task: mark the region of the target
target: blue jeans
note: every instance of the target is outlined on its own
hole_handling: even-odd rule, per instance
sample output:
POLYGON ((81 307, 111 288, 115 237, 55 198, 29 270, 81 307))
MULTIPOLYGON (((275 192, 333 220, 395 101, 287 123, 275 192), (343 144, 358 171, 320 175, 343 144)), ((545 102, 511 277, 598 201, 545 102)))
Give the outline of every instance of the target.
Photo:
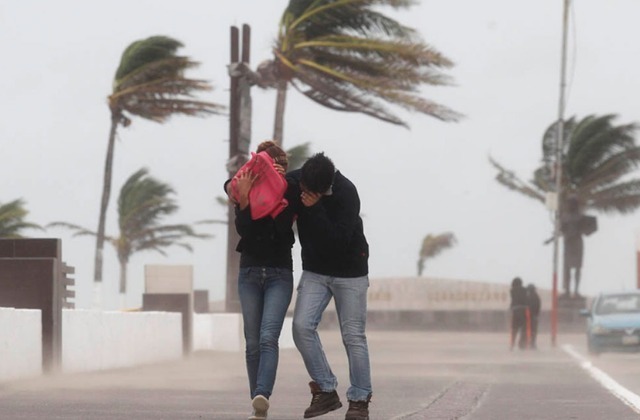
POLYGON ((272 393, 275 381, 279 355, 279 347, 278 343, 285 316, 292 297, 293 289, 293 276, 291 270, 282 268, 264 267, 239 268, 238 289, 244 324, 244 333, 246 344, 246 363, 249 380, 251 399, 258 395, 262 395, 269 398, 272 393))
POLYGON ((347 399, 351 401, 364 401, 372 392, 369 355, 365 332, 367 308, 367 290, 369 286, 368 277, 342 278, 326 276, 307 271, 303 271, 297 290, 298 291, 293 320, 293 337, 297 348, 301 354, 307 370, 313 381, 317 383, 322 391, 327 392, 335 390, 337 386, 337 378, 332 372, 323 350, 317 330, 322 314, 333 296, 335 302, 342 338, 347 354, 349 365, 350 386, 347 392, 347 399))

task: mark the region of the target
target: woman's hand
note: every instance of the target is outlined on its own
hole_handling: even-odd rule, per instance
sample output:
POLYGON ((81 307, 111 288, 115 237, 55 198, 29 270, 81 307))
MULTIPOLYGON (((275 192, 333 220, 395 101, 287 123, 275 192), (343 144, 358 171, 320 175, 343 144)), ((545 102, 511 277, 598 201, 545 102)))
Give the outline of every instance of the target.
POLYGON ((286 173, 284 166, 280 165, 282 164, 274 163, 273 166, 275 170, 279 173, 284 176, 286 173))
POLYGON ((246 171, 237 176, 237 186, 239 197, 239 205, 241 210, 244 210, 249 204, 249 193, 253 184, 258 177, 257 175, 253 174, 248 171, 246 171))

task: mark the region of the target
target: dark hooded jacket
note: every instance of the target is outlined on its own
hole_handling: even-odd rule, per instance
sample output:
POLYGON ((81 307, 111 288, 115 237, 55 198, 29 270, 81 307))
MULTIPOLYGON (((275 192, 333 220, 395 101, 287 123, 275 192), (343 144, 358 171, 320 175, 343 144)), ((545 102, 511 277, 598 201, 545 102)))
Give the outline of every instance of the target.
MULTIPOLYGON (((299 202, 299 190, 297 184, 288 181, 288 187, 284 197, 289 203, 283 211, 274 218, 267 216, 253 221, 251 215, 250 204, 244 210, 240 210, 238 206, 235 206, 235 226, 240 238, 235 251, 240 252, 240 267, 253 267, 260 266, 292 269, 292 249, 295 239, 292 227, 297 211, 296 206, 299 202)), ((225 192, 228 181, 224 183, 225 192)))
MULTIPOLYGON (((364 233, 363 224, 360 214, 360 201, 356 186, 337 170, 332 187, 332 194, 323 196, 318 203, 310 207, 298 206, 300 210, 297 222, 300 243, 302 250, 302 269, 319 274, 336 277, 361 277, 368 274, 368 265, 369 247, 364 233)), ((287 174, 288 178, 299 184, 301 170, 295 170, 287 174)))
POLYGON ((516 309, 523 308, 527 307, 527 294, 526 290, 521 283, 513 282, 510 290, 511 300, 510 309, 516 309))

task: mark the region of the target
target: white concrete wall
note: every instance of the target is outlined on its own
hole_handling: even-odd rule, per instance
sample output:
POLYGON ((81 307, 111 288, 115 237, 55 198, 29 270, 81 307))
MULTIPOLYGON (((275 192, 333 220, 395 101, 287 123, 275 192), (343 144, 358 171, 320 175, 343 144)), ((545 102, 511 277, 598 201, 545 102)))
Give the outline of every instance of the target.
MULTIPOLYGON (((181 315, 177 313, 155 312, 107 312, 87 310, 64 310, 62 316, 62 372, 74 372, 104 370, 153 363, 183 358, 182 349, 181 315)), ((0 382, 41 375, 42 369, 41 313, 37 310, 18 310, 11 308, 0 308, 0 382)), ((243 323, 241 314, 194 314, 194 350, 244 351, 243 323)), ((285 320, 280 339, 280 348, 294 348, 291 330, 292 320, 289 316, 285 320)))
MULTIPOLYGON (((243 329, 243 323, 241 314, 233 313, 217 313, 215 314, 194 314, 194 351, 201 350, 234 351, 244 351, 245 345, 243 329)), ((285 319, 279 342, 280 349, 291 348, 295 348, 291 331, 292 323, 292 317, 287 317, 285 319)))
POLYGON ((161 312, 108 312, 84 310, 63 310, 62 339, 63 353, 62 368, 64 372, 88 371, 110 369, 158 362, 182 358, 182 347, 181 314, 161 312))
POLYGON ((26 377, 37 376, 42 373, 42 341, 41 312, 37 310, 30 310, 7 308, 0 308, 0 382, 26 377))

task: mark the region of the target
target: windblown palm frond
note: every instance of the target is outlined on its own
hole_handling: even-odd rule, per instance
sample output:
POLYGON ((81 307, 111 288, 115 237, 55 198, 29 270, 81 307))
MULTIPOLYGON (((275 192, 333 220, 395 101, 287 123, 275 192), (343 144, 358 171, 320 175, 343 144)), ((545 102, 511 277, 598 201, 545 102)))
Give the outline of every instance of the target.
MULTIPOLYGON (((62 228, 70 230, 74 232, 72 236, 74 237, 87 236, 96 236, 97 234, 96 232, 76 224, 61 221, 52 222, 46 225, 47 228, 62 228)), ((109 236, 105 236, 106 240, 110 241, 113 239, 109 236)))
POLYGON ((213 103, 195 100, 193 93, 211 90, 211 86, 207 81, 187 78, 183 75, 187 69, 197 67, 198 63, 186 57, 177 56, 175 52, 184 45, 175 39, 163 36, 153 36, 143 40, 135 41, 124 51, 114 79, 113 91, 109 98, 109 105, 113 113, 120 117, 124 124, 128 124, 127 113, 158 122, 163 122, 172 115, 179 114, 198 116, 220 113, 224 107, 213 103))
POLYGON ((21 232, 27 229, 37 229, 42 230, 42 227, 36 224, 25 221, 25 217, 29 214, 25 207, 25 202, 21 199, 18 199, 4 204, 0 204, 0 238, 16 239, 24 237, 21 232))
POLYGON ((421 87, 428 85, 436 86, 452 84, 451 78, 443 71, 453 66, 452 62, 434 48, 426 44, 416 31, 379 12, 378 7, 387 6, 397 9, 410 7, 415 2, 399 0, 291 0, 281 20, 270 69, 262 73, 272 75, 278 90, 284 90, 289 83, 306 96, 324 106, 337 110, 363 113, 390 123, 407 126, 406 122, 389 109, 386 104, 396 105, 411 111, 416 111, 446 121, 457 121, 461 116, 457 112, 422 97, 421 87))
POLYGON ((423 240, 419 254, 418 265, 418 275, 421 276, 424 269, 424 264, 427 259, 433 258, 445 250, 454 246, 457 241, 454 234, 450 232, 446 232, 444 233, 435 235, 429 234, 423 240))
MULTIPOLYGON (((496 179, 499 183, 512 190, 517 191, 523 194, 540 201, 544 201, 544 194, 537 190, 535 186, 528 185, 525 181, 523 181, 512 171, 505 168, 495 160, 489 156, 490 163, 498 170, 498 174, 496 175, 496 179)), ((540 178, 542 177, 536 173, 536 179, 540 178)), ((536 182, 542 182, 541 180, 536 182)))

